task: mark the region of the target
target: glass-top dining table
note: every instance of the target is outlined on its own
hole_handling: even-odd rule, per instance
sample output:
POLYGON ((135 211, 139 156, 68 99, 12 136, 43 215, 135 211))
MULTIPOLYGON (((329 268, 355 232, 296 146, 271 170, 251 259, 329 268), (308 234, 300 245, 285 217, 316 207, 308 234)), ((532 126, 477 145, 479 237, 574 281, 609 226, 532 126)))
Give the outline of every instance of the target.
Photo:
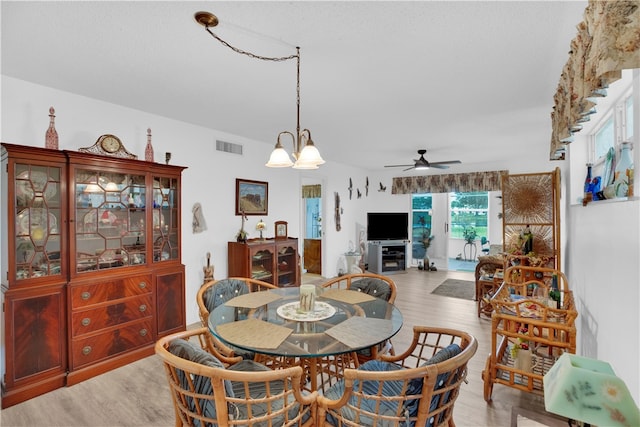
POLYGON ((300 287, 290 287, 257 292, 252 292, 236 297, 217 307, 209 314, 209 328, 213 335, 227 345, 263 355, 296 360, 308 370, 309 389, 318 390, 317 366, 325 357, 343 355, 374 347, 394 336, 402 328, 403 320, 400 310, 386 301, 361 292, 342 289, 325 289, 317 286, 314 308, 308 312, 300 311, 300 287))

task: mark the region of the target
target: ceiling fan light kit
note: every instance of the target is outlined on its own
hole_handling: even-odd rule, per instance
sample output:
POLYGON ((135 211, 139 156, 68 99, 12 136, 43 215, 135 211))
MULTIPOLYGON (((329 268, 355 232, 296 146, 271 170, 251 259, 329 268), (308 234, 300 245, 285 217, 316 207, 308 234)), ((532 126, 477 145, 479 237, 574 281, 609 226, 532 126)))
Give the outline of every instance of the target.
POLYGON ((199 11, 194 14, 195 21, 204 27, 207 32, 215 39, 235 52, 257 59, 268 61, 280 62, 292 59, 296 59, 297 65, 296 103, 297 107, 297 123, 295 135, 288 131, 283 131, 278 135, 277 142, 269 159, 265 166, 279 168, 293 166, 294 169, 318 169, 318 166, 325 163, 311 138, 311 134, 308 129, 300 130, 300 48, 296 46, 296 54, 284 57, 270 57, 260 56, 234 47, 213 33, 210 28, 218 25, 219 21, 215 15, 209 12, 203 11, 199 11), (294 150, 292 154, 296 162, 293 162, 284 148, 280 139, 283 134, 291 136, 293 143, 294 150))
POLYGON ((419 149, 417 153, 421 156, 419 158, 414 160, 414 165, 407 164, 399 165, 385 165, 385 167, 409 167, 402 171, 417 170, 426 170, 431 168, 442 169, 448 169, 450 164, 459 164, 462 162, 460 160, 456 160, 436 162, 428 162, 424 156, 427 150, 425 149, 419 149))

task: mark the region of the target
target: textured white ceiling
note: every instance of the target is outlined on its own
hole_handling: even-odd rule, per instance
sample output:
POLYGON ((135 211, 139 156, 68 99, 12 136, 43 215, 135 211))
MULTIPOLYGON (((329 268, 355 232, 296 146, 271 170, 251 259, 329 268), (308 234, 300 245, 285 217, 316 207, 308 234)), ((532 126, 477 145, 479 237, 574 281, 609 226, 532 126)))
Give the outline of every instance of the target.
POLYGON ((548 160, 552 100, 577 25, 581 20, 587 1, 415 1, 269 2, 265 1, 193 2, 182 1, 62 2, 1 1, 2 74, 274 144, 279 131, 295 129, 295 62, 264 62, 232 52, 210 36, 192 19, 195 12, 203 9, 217 14, 221 24, 212 30, 231 44, 262 56, 294 55, 296 45, 301 46, 301 125, 310 131, 324 158, 379 171, 386 164, 412 163, 418 148, 426 148, 429 161, 460 159, 466 166, 480 171, 487 162, 520 156, 524 151, 548 160))

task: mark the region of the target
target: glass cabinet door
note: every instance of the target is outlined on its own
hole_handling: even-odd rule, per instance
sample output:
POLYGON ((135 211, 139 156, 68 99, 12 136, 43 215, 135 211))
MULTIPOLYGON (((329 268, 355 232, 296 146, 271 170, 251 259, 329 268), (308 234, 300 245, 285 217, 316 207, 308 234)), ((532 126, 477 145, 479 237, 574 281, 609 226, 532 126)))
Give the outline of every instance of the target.
POLYGON ((74 187, 75 205, 75 231, 76 241, 75 267, 77 273, 141 264, 145 264, 146 194, 145 175, 140 175, 79 169, 75 173, 74 187))
POLYGON ((256 248, 252 250, 251 259, 251 276, 252 278, 261 280, 268 283, 274 283, 274 277, 273 273, 274 267, 274 254, 272 249, 266 248, 256 248))
POLYGON ((277 246, 278 255, 277 264, 278 286, 290 286, 296 284, 297 254, 296 247, 288 243, 284 243, 277 246))
POLYGON ((62 168, 53 166, 34 165, 15 163, 15 248, 16 274, 17 280, 56 275, 61 275, 61 198, 60 187, 62 168))
POLYGON ((167 177, 156 177, 153 178, 153 245, 153 262, 169 260, 175 260, 180 258, 179 226, 178 203, 179 199, 178 188, 178 179, 167 177))

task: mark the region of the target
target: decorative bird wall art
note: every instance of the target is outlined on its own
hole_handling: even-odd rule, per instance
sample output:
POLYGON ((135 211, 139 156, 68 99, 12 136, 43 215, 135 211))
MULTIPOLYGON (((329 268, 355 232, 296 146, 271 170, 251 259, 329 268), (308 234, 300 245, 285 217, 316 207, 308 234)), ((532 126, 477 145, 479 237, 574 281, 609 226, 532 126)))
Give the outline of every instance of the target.
POLYGON ((349 185, 348 189, 349 193, 349 198, 351 201, 352 197, 353 187, 352 178, 349 178, 349 185))
POLYGON ((383 186, 382 182, 380 182, 379 185, 379 190, 377 191, 381 192, 385 192, 386 190, 386 186, 383 186))

